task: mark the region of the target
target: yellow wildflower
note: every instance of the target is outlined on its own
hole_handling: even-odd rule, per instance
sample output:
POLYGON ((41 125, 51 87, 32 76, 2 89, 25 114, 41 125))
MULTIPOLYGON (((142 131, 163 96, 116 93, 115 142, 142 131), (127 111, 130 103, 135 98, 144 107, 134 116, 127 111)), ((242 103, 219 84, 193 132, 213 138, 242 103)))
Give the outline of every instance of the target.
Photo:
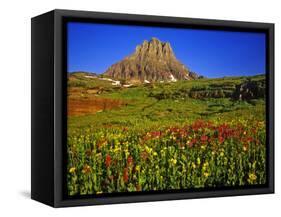
POLYGON ((69 170, 69 173, 73 173, 77 170, 76 169, 75 167, 71 167, 69 170))
POLYGON ((193 161, 192 163, 192 168, 195 169, 196 169, 196 165, 193 161))
POLYGON ((201 163, 201 161, 199 157, 197 159, 197 164, 200 165, 201 163))
POLYGON ((152 151, 152 148, 150 148, 147 146, 145 146, 145 150, 149 153, 153 152, 152 151))
POLYGON ((207 170, 206 169, 209 165, 208 161, 207 163, 206 161, 203 165, 203 170, 207 170))
POLYGON ((175 165, 176 165, 177 161, 177 160, 172 158, 171 160, 170 158, 170 162, 175 165))
POLYGON ((136 171, 140 171, 140 166, 138 164, 135 168, 136 171))
POLYGON ((256 177, 255 173, 250 173, 249 176, 249 180, 252 182, 256 180, 257 179, 257 175, 256 177))

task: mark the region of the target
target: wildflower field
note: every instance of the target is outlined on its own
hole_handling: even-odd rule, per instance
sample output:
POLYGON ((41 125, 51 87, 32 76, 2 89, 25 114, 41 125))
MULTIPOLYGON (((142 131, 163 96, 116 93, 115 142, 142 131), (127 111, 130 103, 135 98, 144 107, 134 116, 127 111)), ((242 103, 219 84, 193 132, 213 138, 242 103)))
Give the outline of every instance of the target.
MULTIPOLYGON (((218 79, 206 79, 164 84, 158 84, 140 85, 128 88, 114 88, 105 82, 96 84, 94 80, 77 77, 69 86, 69 102, 75 100, 76 104, 69 104, 71 112, 68 116, 67 161, 67 189, 69 195, 105 194, 107 193, 170 190, 213 187, 238 186, 261 184, 266 183, 266 140, 265 117, 265 102, 263 98, 253 99, 246 101, 233 100, 228 93, 234 90, 235 86, 244 81, 244 77, 218 79), (95 109, 79 110, 79 99, 84 106, 89 101, 96 101, 95 109), (103 90, 98 93, 94 89, 103 90), (195 92, 191 90, 200 90, 195 92)), ((264 76, 258 76, 250 79, 263 80, 264 76)))

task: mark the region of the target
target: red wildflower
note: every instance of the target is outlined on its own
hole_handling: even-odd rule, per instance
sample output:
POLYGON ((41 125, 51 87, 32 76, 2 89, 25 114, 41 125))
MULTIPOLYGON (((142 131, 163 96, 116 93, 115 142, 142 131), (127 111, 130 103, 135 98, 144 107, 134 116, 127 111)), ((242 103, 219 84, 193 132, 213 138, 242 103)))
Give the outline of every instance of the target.
POLYGON ((123 179, 124 183, 128 183, 129 176, 128 175, 128 170, 126 167, 123 172, 123 179))
POLYGON ((250 143, 254 141, 253 137, 247 137, 247 139, 246 137, 244 141, 247 143, 250 143))
POLYGON ((211 126, 211 122, 206 122, 202 120, 198 120, 194 122, 191 126, 192 130, 194 131, 198 131, 199 129, 203 129, 209 126, 211 126))
POLYGON ((258 133, 257 132, 256 128, 255 127, 251 129, 251 132, 254 134, 258 133))
POLYGON ((106 155, 105 164, 106 162, 106 167, 109 167, 111 164, 111 156, 110 155, 106 155))
POLYGON ((183 130, 182 128, 179 132, 180 137, 183 138, 187 136, 188 134, 187 130, 183 128, 183 130))
POLYGON ((159 131, 154 131, 156 132, 151 132, 150 134, 152 138, 159 138, 161 136, 161 132, 159 131))
POLYGON ((208 140, 208 136, 206 135, 202 135, 201 137, 201 141, 204 142, 206 142, 208 140))
POLYGON ((131 156, 129 156, 127 160, 127 163, 130 167, 133 163, 133 157, 131 156))
POLYGON ((145 135, 143 138, 144 141, 146 141, 150 139, 150 135, 145 135))
POLYGON ((224 138, 221 136, 218 137, 219 143, 223 143, 224 142, 224 138))
POLYGON ((192 147, 197 141, 195 138, 193 139, 189 142, 189 147, 192 147))
POLYGON ((168 130, 171 130, 169 131, 175 133, 178 132, 179 129, 175 127, 172 127, 168 130))
POLYGON ((208 121, 207 122, 207 127, 210 129, 214 129, 215 127, 213 123, 214 122, 208 121))

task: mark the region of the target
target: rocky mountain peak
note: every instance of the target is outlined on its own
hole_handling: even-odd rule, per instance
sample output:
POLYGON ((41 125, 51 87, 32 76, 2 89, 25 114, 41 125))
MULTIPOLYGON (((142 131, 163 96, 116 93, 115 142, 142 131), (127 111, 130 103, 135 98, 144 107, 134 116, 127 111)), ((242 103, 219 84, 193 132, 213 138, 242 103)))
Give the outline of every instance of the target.
POLYGON ((104 74, 115 79, 121 79, 139 82, 150 81, 148 82, 161 81, 170 81, 185 80, 189 80, 197 78, 197 75, 193 73, 190 73, 188 68, 177 60, 171 46, 169 42, 162 42, 158 39, 153 37, 150 41, 144 40, 143 43, 137 46, 134 53, 123 60, 111 66, 104 74))
POLYGON ((166 42, 162 42, 156 38, 153 38, 149 41, 145 40, 142 44, 137 46, 135 51, 134 56, 141 56, 146 55, 147 58, 151 58, 168 57, 174 57, 174 56, 170 43, 166 42))

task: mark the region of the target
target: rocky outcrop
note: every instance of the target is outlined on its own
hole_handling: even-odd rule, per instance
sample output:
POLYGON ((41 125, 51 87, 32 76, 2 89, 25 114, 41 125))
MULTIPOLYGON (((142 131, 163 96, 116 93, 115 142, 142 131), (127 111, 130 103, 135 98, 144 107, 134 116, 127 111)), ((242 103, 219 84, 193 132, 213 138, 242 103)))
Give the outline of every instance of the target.
POLYGON ((142 44, 137 46, 134 53, 121 61, 114 64, 109 68, 105 71, 104 75, 115 79, 124 80, 134 82, 143 82, 166 81, 189 80, 198 78, 197 74, 189 71, 189 69, 178 60, 177 60, 169 42, 162 42, 155 38, 153 38, 149 41, 145 40, 142 44))
POLYGON ((265 88, 265 80, 255 81, 247 80, 249 81, 246 81, 241 84, 237 85, 233 94, 233 98, 236 100, 249 100, 253 99, 264 98, 265 96, 266 91, 265 88))

